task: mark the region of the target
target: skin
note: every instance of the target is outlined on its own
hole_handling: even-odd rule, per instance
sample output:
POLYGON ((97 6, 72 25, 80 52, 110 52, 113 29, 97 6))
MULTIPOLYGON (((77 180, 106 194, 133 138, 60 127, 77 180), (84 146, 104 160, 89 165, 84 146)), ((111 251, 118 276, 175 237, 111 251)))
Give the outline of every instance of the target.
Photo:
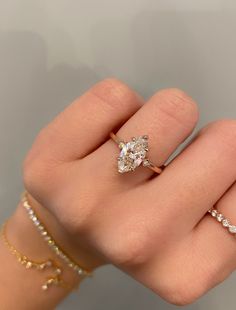
MULTIPOLYGON (((145 104, 142 98, 121 81, 111 78, 98 83, 70 105, 39 133, 24 163, 24 182, 33 204, 52 228, 56 239, 85 266, 93 269, 106 264, 113 264, 169 302, 178 305, 185 305, 191 303, 229 276, 236 268, 235 239, 207 214, 208 209, 215 206, 233 222, 236 222, 236 213, 232 209, 236 201, 236 167, 235 163, 236 149, 236 121, 232 119, 219 120, 209 124, 199 131, 183 150, 170 162, 161 175, 154 174, 150 169, 140 167, 134 172, 126 174, 118 174, 116 159, 119 153, 118 147, 109 137, 109 131, 115 131, 119 137, 127 141, 133 136, 147 134, 149 138, 149 158, 159 166, 165 163, 173 152, 190 136, 198 120, 198 105, 180 89, 168 89, 157 92, 145 104)), ((50 309, 63 299, 68 292, 57 294, 53 289, 52 294, 53 298, 48 297, 44 305, 50 309)), ((17 210, 10 222, 17 232, 19 225, 16 221, 17 210)), ((8 296, 8 287, 1 287, 2 295, 8 296)), ((0 256, 8 255, 0 247, 0 256)), ((70 273, 71 282, 76 281, 70 273)))

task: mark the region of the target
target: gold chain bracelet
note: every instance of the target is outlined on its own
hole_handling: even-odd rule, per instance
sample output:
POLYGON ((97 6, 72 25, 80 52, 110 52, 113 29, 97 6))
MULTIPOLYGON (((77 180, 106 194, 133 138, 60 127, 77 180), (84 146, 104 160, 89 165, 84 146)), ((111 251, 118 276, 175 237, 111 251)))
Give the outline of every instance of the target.
POLYGON ((62 269, 56 261, 50 258, 42 261, 35 261, 31 259, 25 255, 19 252, 19 250, 14 247, 10 242, 7 237, 6 230, 7 226, 7 222, 5 222, 2 227, 1 232, 0 232, 4 243, 12 254, 16 257, 18 262, 23 265, 26 269, 30 269, 33 268, 38 270, 41 271, 45 270, 47 268, 51 268, 53 273, 49 278, 48 276, 45 282, 42 286, 43 291, 47 290, 50 285, 54 285, 61 286, 69 289, 69 285, 65 282, 63 281, 61 277, 62 273, 62 269))
MULTIPOLYGON (((7 224, 7 220, 3 225, 0 233, 4 243, 7 247, 12 255, 14 255, 17 259, 17 261, 27 269, 35 269, 41 271, 45 270, 47 268, 52 268, 52 275, 48 277, 44 283, 43 282, 42 289, 45 291, 52 285, 60 286, 66 288, 71 289, 73 288, 62 279, 62 275, 63 271, 62 267, 58 264, 56 260, 51 258, 41 261, 36 261, 31 259, 22 253, 12 245, 7 236, 6 232, 7 224)), ((79 276, 92 276, 92 271, 89 270, 76 263, 75 260, 70 257, 57 243, 41 221, 33 208, 30 204, 27 195, 26 191, 22 196, 22 204, 27 212, 30 219, 36 227, 43 239, 49 247, 60 259, 64 261, 68 267, 72 268, 75 273, 79 276)))

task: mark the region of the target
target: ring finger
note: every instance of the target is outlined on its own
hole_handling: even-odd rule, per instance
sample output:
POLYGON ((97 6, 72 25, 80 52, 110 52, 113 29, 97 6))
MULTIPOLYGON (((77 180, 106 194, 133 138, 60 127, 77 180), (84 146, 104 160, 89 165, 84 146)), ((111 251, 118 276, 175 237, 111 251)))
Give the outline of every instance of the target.
MULTIPOLYGON (((163 165, 168 158, 181 143, 190 135, 196 124, 198 117, 198 112, 197 107, 193 100, 180 90, 174 89, 169 89, 160 91, 150 98, 146 104, 139 110, 121 127, 117 133, 118 137, 125 141, 129 141, 134 136, 148 135, 149 141, 149 149, 148 156, 153 163, 157 166, 163 165)), ((144 167, 139 167, 134 173, 130 172, 124 175, 117 172, 117 159, 119 152, 119 147, 111 140, 109 140, 98 149, 85 158, 90 168, 96 171, 96 177, 102 182, 113 184, 117 182, 122 186, 131 187, 148 179, 153 173, 153 171, 144 167)))

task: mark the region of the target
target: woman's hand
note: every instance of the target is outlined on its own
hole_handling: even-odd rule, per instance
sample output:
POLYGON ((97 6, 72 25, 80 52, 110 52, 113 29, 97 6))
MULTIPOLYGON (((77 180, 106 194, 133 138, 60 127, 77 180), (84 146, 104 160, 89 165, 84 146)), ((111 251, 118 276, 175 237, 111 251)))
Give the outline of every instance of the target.
POLYGON ((108 137, 111 131, 118 131, 118 135, 126 141, 133 136, 149 135, 149 158, 158 166, 162 165, 182 142, 190 135, 198 119, 198 109, 192 99, 178 89, 163 90, 157 93, 143 105, 143 100, 123 83, 114 79, 108 79, 99 83, 74 102, 51 123, 41 131, 26 159, 24 167, 24 178, 26 189, 41 205, 50 210, 69 233, 76 238, 76 246, 87 249, 89 255, 96 257, 102 263, 108 262, 114 264, 151 289, 169 302, 182 305, 192 302, 204 293, 227 277, 236 268, 236 243, 233 237, 206 213, 215 203, 223 213, 236 222, 236 212, 230 210, 236 203, 236 188, 234 184, 236 176, 236 120, 222 120, 210 124, 200 131, 191 143, 167 166, 162 174, 158 175, 144 167, 137 168, 134 172, 119 174, 117 170, 117 158, 120 148, 108 137))

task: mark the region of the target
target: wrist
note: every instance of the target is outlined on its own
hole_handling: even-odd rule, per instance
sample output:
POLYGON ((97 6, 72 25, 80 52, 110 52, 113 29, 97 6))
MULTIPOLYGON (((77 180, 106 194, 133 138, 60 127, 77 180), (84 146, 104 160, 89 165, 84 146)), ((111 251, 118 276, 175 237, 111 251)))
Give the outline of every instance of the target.
MULTIPOLYGON (((48 261, 52 262, 52 266, 47 268, 43 268, 44 274, 40 272, 37 267, 33 268, 33 264, 29 262, 29 268, 25 267, 27 263, 22 263, 24 268, 20 267, 21 258, 17 257, 13 257, 19 267, 24 274, 24 278, 27 283, 28 279, 31 282, 30 272, 25 274, 25 269, 34 269, 34 278, 35 286, 40 287, 39 280, 43 289, 43 283, 46 283, 45 280, 55 273, 54 272, 57 265, 60 270, 61 275, 60 277, 65 284, 67 293, 77 286, 80 282, 82 278, 80 277, 59 258, 46 243, 43 236, 42 236, 28 216, 21 203, 20 203, 12 216, 6 223, 5 228, 3 231, 3 241, 5 233, 5 238, 22 256, 27 258, 27 261, 45 264, 48 261)), ((10 254, 15 254, 10 251, 10 254)))
MULTIPOLYGON (((77 287, 83 278, 60 257, 49 246, 31 218, 21 202, 12 216, 3 227, 2 234, 2 239, 0 243, 0 264, 4 264, 4 268, 0 272, 2 281, 1 285, 0 294, 1 306, 5 305, 16 304, 23 307, 35 304, 40 305, 39 309, 48 309, 45 305, 54 306, 76 287, 77 287), (57 288, 50 287, 50 293, 46 294, 41 292, 43 287, 43 291, 46 283, 46 290, 53 284, 65 287, 57 288), (49 279, 55 278, 55 273, 59 268, 58 284, 55 282, 48 283, 49 279), (13 246, 21 255, 21 257, 17 256, 12 250, 13 246), (10 295, 11 290, 14 290, 15 298, 13 302, 10 295), (45 264, 49 261, 53 263, 49 265, 45 264), (42 265, 49 266, 41 269, 42 265), (30 271, 25 269, 31 269, 30 271)), ((79 265, 91 271, 104 263, 98 257, 79 247, 74 244, 72 236, 64 230, 51 213, 40 205, 30 196, 30 204, 42 223, 49 231, 56 243, 79 265)))
MULTIPOLYGON (((61 250, 67 254, 70 259, 86 270, 92 270, 104 264, 105 264, 105 260, 97 253, 87 248, 86 244, 82 244, 79 240, 78 236, 74 236, 65 229, 52 213, 45 208, 36 201, 31 195, 27 194, 24 198, 19 204, 15 213, 15 217, 19 224, 23 222, 24 223, 23 227, 25 227, 27 221, 27 226, 34 230, 34 235, 45 241, 47 238, 41 235, 40 231, 38 231, 37 226, 30 215, 28 210, 23 207, 24 206, 23 202, 25 198, 30 209, 35 212, 35 214, 38 219, 45 228, 45 229, 55 242, 61 250)), ((46 244, 48 248, 47 240, 46 244)))

